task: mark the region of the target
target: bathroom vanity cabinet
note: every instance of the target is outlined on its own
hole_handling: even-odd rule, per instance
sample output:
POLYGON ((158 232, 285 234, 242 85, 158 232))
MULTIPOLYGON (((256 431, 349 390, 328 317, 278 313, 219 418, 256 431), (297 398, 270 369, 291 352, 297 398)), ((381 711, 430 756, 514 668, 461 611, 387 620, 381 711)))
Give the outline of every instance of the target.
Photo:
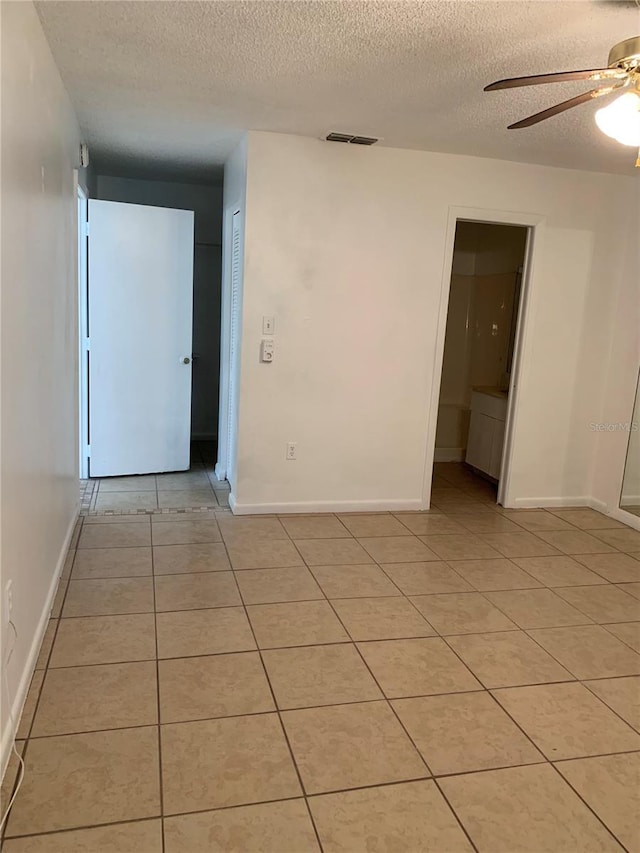
POLYGON ((471 403, 471 413, 466 455, 467 464, 497 480, 500 476, 505 430, 508 397, 506 392, 498 388, 477 387, 472 390, 471 403))

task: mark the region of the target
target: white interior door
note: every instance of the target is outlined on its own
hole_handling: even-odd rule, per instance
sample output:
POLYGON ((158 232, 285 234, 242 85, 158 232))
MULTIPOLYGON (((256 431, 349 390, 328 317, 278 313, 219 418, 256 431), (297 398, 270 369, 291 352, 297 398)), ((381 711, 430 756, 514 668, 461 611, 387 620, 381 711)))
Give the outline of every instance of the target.
POLYGON ((111 476, 185 470, 190 465, 190 435, 194 224, 194 212, 96 200, 89 200, 89 435, 91 476, 111 476))

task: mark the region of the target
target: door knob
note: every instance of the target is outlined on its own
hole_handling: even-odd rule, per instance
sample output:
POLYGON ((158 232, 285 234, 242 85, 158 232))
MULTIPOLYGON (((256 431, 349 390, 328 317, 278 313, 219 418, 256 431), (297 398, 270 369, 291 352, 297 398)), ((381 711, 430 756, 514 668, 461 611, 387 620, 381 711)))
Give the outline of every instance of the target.
POLYGON ((186 357, 182 358, 182 363, 186 365, 190 364, 191 363, 191 359, 189 357, 186 357))

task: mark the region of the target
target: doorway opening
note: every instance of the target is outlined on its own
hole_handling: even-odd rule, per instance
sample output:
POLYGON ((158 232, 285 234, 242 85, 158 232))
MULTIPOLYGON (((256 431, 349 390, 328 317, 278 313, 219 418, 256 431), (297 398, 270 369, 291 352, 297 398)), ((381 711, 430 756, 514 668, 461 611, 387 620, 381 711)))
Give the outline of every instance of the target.
POLYGON ((80 455, 80 476, 84 481, 83 510, 110 513, 215 508, 228 505, 228 484, 216 478, 214 471, 217 454, 222 252, 222 182, 197 182, 169 174, 157 176, 100 174, 99 167, 89 199, 79 197, 80 455))
POLYGON ((510 398, 515 388, 519 333, 523 311, 525 271, 530 229, 526 226, 457 219, 455 228, 436 430, 432 487, 433 505, 475 502, 501 502, 501 482, 509 432, 510 398))

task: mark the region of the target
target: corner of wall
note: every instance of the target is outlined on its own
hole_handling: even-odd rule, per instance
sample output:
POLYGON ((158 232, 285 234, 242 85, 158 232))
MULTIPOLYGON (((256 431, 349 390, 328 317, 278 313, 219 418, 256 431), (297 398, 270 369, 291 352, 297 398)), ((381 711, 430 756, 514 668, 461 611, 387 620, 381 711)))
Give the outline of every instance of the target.
POLYGON ((28 692, 35 670, 44 635, 47 628, 58 589, 64 581, 65 562, 79 524, 79 511, 80 507, 78 502, 75 513, 70 520, 61 551, 57 558, 54 571, 41 612, 37 621, 37 625, 17 686, 14 699, 7 697, 10 711, 3 723, 0 741, 0 778, 4 775, 9 760, 13 742, 17 733, 28 692))

